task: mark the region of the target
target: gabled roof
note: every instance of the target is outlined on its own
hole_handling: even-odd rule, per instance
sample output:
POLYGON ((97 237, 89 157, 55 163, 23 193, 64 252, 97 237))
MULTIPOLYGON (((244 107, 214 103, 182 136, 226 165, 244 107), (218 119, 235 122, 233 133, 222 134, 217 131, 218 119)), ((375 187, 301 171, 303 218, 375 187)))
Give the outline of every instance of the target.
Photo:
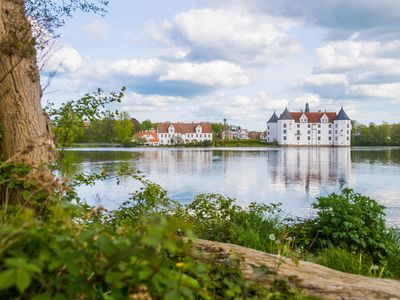
POLYGON ((292 120, 293 118, 292 114, 288 111, 288 109, 287 107, 281 115, 279 119, 280 120, 292 120))
POLYGON ((157 123, 157 132, 160 133, 168 133, 168 129, 171 124, 174 128, 176 133, 182 133, 180 134, 189 133, 196 133, 196 128, 199 124, 200 125, 202 129, 202 133, 213 133, 211 123, 175 123, 166 122, 162 123, 157 123))
POLYGON ((300 122, 300 119, 303 114, 307 117, 308 124, 309 123, 321 123, 321 119, 323 115, 326 115, 328 118, 328 122, 331 123, 335 120, 336 116, 336 113, 334 112, 292 112, 291 114, 295 122, 300 122))
POLYGON ((275 112, 275 110, 272 116, 271 116, 267 123, 277 123, 278 119, 279 119, 275 112))
POLYGON ((335 119, 336 120, 350 120, 350 119, 347 115, 343 109, 343 107, 341 107, 341 109, 335 119))
POLYGON ((135 137, 139 138, 143 138, 145 139, 149 142, 159 142, 159 140, 157 134, 158 133, 152 132, 139 132, 135 134, 135 137))

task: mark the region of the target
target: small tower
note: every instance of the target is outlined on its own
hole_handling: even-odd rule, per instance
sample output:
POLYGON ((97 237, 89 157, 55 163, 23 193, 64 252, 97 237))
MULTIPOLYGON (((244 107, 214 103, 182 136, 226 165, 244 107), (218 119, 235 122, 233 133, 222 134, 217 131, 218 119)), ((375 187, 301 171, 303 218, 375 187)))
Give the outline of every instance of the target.
POLYGON ((294 119, 287 107, 286 108, 282 114, 277 122, 277 136, 278 144, 285 145, 289 145, 294 144, 294 119))
POLYGON ((305 106, 305 112, 310 112, 310 110, 309 103, 306 103, 305 106))
POLYGON ((350 119, 345 112, 342 106, 338 114, 334 120, 333 123, 334 129, 333 133, 334 141, 334 145, 337 146, 350 146, 351 144, 351 121, 350 119))
POLYGON ((277 123, 279 118, 278 117, 274 111, 273 115, 270 118, 267 123, 267 142, 277 142, 277 123))

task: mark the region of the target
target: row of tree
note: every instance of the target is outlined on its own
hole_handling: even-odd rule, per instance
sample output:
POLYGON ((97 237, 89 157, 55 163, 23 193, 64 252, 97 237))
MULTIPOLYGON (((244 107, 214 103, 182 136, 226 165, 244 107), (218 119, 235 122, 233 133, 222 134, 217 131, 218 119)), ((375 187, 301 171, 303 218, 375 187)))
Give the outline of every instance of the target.
POLYGON ((369 125, 366 125, 355 122, 353 122, 352 139, 352 145, 363 146, 375 146, 384 145, 393 146, 400 145, 400 123, 389 124, 385 122, 379 125, 374 123, 370 123, 369 125))

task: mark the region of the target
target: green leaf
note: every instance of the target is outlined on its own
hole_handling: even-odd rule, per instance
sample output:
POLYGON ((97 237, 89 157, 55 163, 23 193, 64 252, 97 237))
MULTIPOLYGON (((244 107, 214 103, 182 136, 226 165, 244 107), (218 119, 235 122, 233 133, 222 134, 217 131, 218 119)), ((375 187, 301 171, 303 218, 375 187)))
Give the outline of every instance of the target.
POLYGON ((4 290, 9 288, 14 285, 15 281, 15 269, 10 269, 6 270, 1 273, 0 274, 0 290, 4 290))
POLYGON ((15 279, 16 281, 16 285, 20 293, 23 293, 29 286, 31 282, 31 278, 29 273, 25 270, 21 268, 17 268, 15 273, 16 277, 15 279))

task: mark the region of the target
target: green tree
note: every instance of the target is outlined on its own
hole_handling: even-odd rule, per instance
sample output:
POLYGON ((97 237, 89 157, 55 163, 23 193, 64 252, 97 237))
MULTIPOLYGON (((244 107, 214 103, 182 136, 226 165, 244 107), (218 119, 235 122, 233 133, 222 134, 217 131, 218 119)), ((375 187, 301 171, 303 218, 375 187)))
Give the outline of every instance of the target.
POLYGON ((144 121, 140 124, 140 130, 143 131, 147 131, 153 129, 155 127, 155 123, 153 123, 148 119, 144 121))
POLYGON ((114 125, 114 128, 118 142, 119 142, 124 145, 126 145, 131 141, 134 127, 130 117, 127 112, 124 112, 120 113, 114 125))

